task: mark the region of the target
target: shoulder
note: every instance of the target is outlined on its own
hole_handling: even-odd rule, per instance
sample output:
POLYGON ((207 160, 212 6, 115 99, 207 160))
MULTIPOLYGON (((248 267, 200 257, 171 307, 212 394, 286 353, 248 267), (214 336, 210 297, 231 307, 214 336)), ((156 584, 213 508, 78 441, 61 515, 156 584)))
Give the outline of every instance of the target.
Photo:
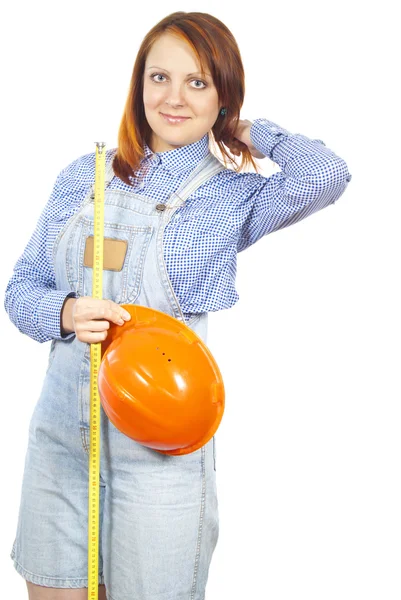
POLYGON ((249 172, 237 172, 230 168, 226 168, 219 172, 213 179, 214 184, 222 190, 224 190, 227 194, 231 194, 235 197, 248 197, 262 188, 269 180, 277 174, 274 174, 267 177, 253 171, 249 172))
MULTIPOLYGON (((96 153, 92 152, 80 156, 67 165, 60 173, 58 178, 59 184, 65 187, 70 187, 68 186, 77 187, 90 185, 94 182, 95 168, 95 163, 96 153)), ((106 150, 106 162, 110 161, 114 155, 116 149, 106 150)))
MULTIPOLYGON (((95 151, 78 157, 68 164, 58 175, 51 195, 48 204, 48 213, 54 218, 56 215, 59 219, 63 215, 69 215, 72 210, 79 206, 88 190, 94 182, 95 174, 95 151)), ((106 161, 111 160, 114 150, 108 150, 106 153, 106 161)))

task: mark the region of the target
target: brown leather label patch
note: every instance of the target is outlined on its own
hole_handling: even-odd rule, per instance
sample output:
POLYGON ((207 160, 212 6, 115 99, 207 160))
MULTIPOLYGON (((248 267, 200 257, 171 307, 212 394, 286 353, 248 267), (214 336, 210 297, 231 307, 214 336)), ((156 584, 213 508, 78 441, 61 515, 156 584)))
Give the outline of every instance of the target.
MULTIPOLYGON (((128 245, 128 242, 123 240, 112 238, 104 238, 103 270, 121 271, 123 267, 128 245)), ((86 240, 84 256, 84 266, 93 268, 93 257, 94 237, 89 235, 86 240)))

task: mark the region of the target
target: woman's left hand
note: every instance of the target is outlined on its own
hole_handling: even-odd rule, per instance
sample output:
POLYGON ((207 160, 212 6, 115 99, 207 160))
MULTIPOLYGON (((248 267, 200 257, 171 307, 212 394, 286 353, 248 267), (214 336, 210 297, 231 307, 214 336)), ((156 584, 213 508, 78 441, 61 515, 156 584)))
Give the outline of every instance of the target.
POLYGON ((227 145, 231 152, 235 155, 239 156, 243 150, 243 143, 247 146, 252 156, 259 159, 265 158, 265 155, 255 148, 251 141, 250 134, 250 130, 253 123, 248 120, 243 120, 239 119, 237 125, 234 135, 234 139, 230 141, 227 145))

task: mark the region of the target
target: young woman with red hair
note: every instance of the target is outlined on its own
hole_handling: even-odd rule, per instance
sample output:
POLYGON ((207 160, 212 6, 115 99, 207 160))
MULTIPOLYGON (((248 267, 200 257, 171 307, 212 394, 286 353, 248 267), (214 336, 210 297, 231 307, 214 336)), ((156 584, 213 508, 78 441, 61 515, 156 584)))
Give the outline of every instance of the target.
MULTIPOLYGON (((252 122, 239 118, 244 98, 244 73, 240 53, 233 35, 221 21, 203 12, 176 12, 163 19, 145 36, 136 59, 116 149, 106 151, 105 236, 126 244, 123 258, 110 257, 112 268, 104 271, 104 300, 91 299, 91 266, 83 257, 87 238, 93 235, 93 191, 95 153, 82 156, 62 170, 26 249, 17 262, 6 292, 5 307, 17 328, 39 342, 52 341, 44 386, 31 420, 17 533, 12 552, 15 568, 26 579, 31 600, 84 600, 87 596, 87 501, 89 425, 89 344, 105 340, 110 323, 121 324, 130 316, 120 305, 126 303, 150 306, 185 322, 206 341, 208 312, 229 308, 239 300, 235 288, 236 256, 265 235, 294 223, 338 200, 351 178, 345 161, 319 141, 295 134, 262 117, 252 122), (268 156, 282 168, 267 178, 259 174, 253 159, 268 156), (212 145, 219 147, 223 162, 209 149, 212 145), (256 172, 242 171, 251 164, 256 172)), ((141 445, 119 432, 103 414, 101 438, 99 597, 114 600, 204 600, 210 562, 218 539, 215 438, 193 453, 182 456, 165 456, 141 445)))

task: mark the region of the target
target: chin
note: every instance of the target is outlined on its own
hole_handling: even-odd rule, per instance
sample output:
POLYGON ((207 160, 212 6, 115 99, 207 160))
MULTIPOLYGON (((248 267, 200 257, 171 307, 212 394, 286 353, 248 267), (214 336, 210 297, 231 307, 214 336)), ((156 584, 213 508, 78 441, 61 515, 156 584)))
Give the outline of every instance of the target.
POLYGON ((192 137, 188 139, 188 136, 182 136, 178 135, 175 137, 164 138, 163 136, 156 132, 153 134, 157 136, 154 142, 154 146, 164 149, 160 150, 153 150, 156 152, 161 152, 165 151, 171 147, 175 148, 176 147, 181 147, 192 143, 197 139, 192 137))

